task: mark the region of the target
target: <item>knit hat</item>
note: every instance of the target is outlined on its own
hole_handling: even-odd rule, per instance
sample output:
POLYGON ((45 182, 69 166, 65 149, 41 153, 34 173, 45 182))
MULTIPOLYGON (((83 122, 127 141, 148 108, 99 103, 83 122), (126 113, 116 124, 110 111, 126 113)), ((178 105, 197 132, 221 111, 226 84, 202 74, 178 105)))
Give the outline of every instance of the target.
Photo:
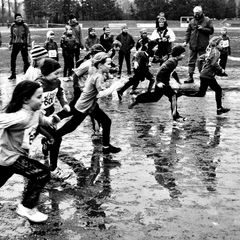
POLYGON ((176 45, 178 46, 173 47, 172 52, 173 53, 171 53, 173 57, 175 57, 179 56, 183 53, 185 52, 185 48, 182 46, 180 45, 176 45))
POLYGON ((39 45, 35 45, 32 49, 31 51, 30 49, 31 58, 34 60, 45 57, 49 56, 48 55, 47 52, 48 54, 47 50, 39 45))
POLYGON ((106 49, 100 44, 94 44, 91 48, 90 50, 91 54, 95 54, 99 52, 106 52, 106 49))
POLYGON ((54 59, 46 58, 43 63, 41 67, 40 68, 41 72, 43 76, 46 76, 59 69, 60 68, 61 68, 60 64, 55 60, 54 59))
POLYGON ((217 46, 222 39, 221 36, 214 36, 210 39, 209 44, 209 46, 217 46))
POLYGON ((109 57, 107 53, 103 52, 101 52, 97 53, 92 59, 92 62, 94 66, 95 66, 109 57))
POLYGON ((16 13, 15 16, 15 20, 18 16, 22 17, 23 16, 19 13, 16 13))
POLYGON ((46 33, 46 37, 49 39, 51 35, 54 35, 54 32, 51 30, 46 33))
POLYGON ((71 20, 77 17, 72 13, 69 15, 69 20, 71 20))
POLYGON ((193 12, 195 13, 199 12, 197 13, 202 12, 202 7, 200 6, 196 6, 195 8, 194 6, 193 12))

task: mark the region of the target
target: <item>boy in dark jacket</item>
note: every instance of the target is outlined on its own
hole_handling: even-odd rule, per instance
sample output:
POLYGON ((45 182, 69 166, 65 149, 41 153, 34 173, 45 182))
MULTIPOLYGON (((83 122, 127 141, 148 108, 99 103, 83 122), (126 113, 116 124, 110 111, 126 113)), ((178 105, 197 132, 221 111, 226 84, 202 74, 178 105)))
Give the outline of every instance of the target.
POLYGON ((100 37, 100 43, 106 50, 107 53, 112 47, 113 42, 114 40, 114 36, 110 34, 110 28, 108 26, 104 26, 103 28, 103 32, 104 32, 100 37))
POLYGON ((26 72, 30 64, 29 65, 28 54, 28 47, 30 47, 30 33, 28 25, 24 22, 21 14, 16 12, 15 16, 15 20, 13 24, 11 25, 10 30, 10 38, 9 49, 11 49, 12 50, 11 55, 11 73, 12 73, 9 79, 15 79, 16 77, 16 61, 18 53, 21 52, 22 57, 24 64, 24 73, 26 72))
POLYGON ((127 67, 127 72, 129 76, 131 73, 131 64, 130 62, 131 50, 134 46, 135 42, 133 38, 133 36, 128 33, 128 29, 127 25, 123 25, 125 26, 122 26, 122 31, 116 38, 116 40, 120 41, 122 45, 119 52, 119 73, 118 71, 119 76, 121 76, 123 61, 124 57, 125 58, 127 67))
POLYGON ((177 110, 177 94, 172 88, 169 83, 171 74, 173 78, 180 84, 180 82, 177 73, 176 74, 175 69, 177 66, 179 61, 183 59, 184 55, 182 54, 185 52, 185 48, 179 45, 179 46, 174 47, 172 50, 172 57, 171 57, 161 65, 159 69, 156 78, 155 92, 149 92, 138 95, 133 103, 129 105, 129 108, 131 108, 139 103, 143 103, 156 102, 160 100, 163 95, 165 95, 168 97, 171 104, 171 108, 173 120, 176 121, 180 120, 184 120, 184 118, 180 116, 177 110))
POLYGON ((65 28, 66 30, 61 38, 60 45, 62 49, 62 52, 64 60, 64 66, 63 75, 64 77, 68 76, 68 77, 72 75, 72 70, 74 67, 74 54, 78 45, 76 39, 73 34, 72 28, 70 25, 66 25, 65 28))

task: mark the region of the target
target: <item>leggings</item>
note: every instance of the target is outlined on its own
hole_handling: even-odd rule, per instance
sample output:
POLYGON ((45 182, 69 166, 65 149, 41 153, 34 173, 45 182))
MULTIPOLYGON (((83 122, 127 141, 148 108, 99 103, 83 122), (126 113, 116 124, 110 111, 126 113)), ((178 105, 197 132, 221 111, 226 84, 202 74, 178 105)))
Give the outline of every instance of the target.
POLYGON ((141 94, 137 96, 136 101, 138 103, 146 103, 155 102, 159 101, 162 97, 163 95, 167 96, 171 104, 171 110, 173 118, 174 119, 178 118, 179 116, 179 114, 177 110, 177 96, 173 89, 168 85, 165 85, 161 88, 159 88, 156 84, 155 89, 155 91, 153 92, 148 92, 141 94))
POLYGON ((50 161, 52 162, 57 161, 58 156, 61 143, 62 139, 63 136, 74 131, 82 122, 88 115, 95 119, 101 124, 102 128, 102 133, 103 137, 102 142, 103 140, 103 146, 109 146, 110 142, 110 138, 111 120, 99 107, 98 104, 97 104, 93 111, 89 114, 83 113, 76 110, 74 111, 73 115, 70 119, 70 120, 66 122, 63 126, 56 131, 56 136, 55 141, 51 149, 50 150, 50 161))
POLYGON ((185 93, 184 95, 192 97, 204 97, 209 86, 213 91, 215 91, 215 97, 217 108, 217 109, 222 107, 222 89, 218 83, 217 82, 215 78, 213 76, 211 79, 202 77, 200 77, 200 87, 198 92, 193 94, 190 93, 190 94, 185 93))
POLYGON ((23 195, 22 203, 24 207, 32 209, 36 206, 39 199, 40 194, 42 190, 46 184, 50 179, 50 173, 47 167, 42 164, 38 161, 27 157, 28 156, 20 156, 12 165, 8 166, 0 166, 0 187, 2 187, 13 174, 18 174, 23 176, 27 178, 28 180, 24 190, 23 195))

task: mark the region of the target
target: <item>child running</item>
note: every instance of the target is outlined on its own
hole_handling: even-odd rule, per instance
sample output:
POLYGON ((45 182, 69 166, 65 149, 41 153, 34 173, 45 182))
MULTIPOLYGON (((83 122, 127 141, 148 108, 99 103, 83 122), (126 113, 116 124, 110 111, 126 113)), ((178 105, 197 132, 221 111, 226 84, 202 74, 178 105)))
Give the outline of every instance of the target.
POLYGON ((29 148, 37 134, 37 127, 40 125, 48 126, 52 124, 50 118, 45 117, 40 110, 42 103, 42 98, 43 90, 39 83, 31 81, 25 80, 19 83, 18 83, 14 90, 10 101, 5 110, 5 113, 0 113, 0 127, 3 132, 1 135, 0 146, 0 187, 4 185, 13 174, 18 174, 28 179, 28 181, 23 194, 23 198, 16 211, 19 215, 28 219, 33 222, 43 222, 47 220, 48 216, 38 211, 36 207, 41 191, 50 179, 50 173, 47 167, 40 163, 39 161, 29 158, 29 148))
POLYGON ((38 45, 34 45, 34 46, 31 51, 30 49, 31 64, 27 70, 23 78, 25 79, 23 80, 29 80, 33 81, 38 78, 41 74, 40 66, 41 66, 44 61, 44 60, 48 55, 47 50, 44 48, 38 45))
POLYGON ((185 52, 185 48, 179 45, 175 46, 172 50, 172 57, 170 57, 167 61, 163 63, 158 71, 156 78, 155 92, 148 92, 138 95, 133 103, 129 105, 129 109, 134 108, 132 107, 136 105, 139 103, 143 103, 156 102, 160 100, 163 95, 165 95, 168 97, 171 104, 171 108, 173 120, 176 121, 180 120, 184 120, 184 118, 180 116, 177 110, 177 94, 171 87, 169 83, 170 81, 170 76, 172 73, 172 77, 180 84, 181 84, 178 77, 177 73, 174 71, 177 66, 179 61, 183 59, 184 55, 182 54, 185 52))
POLYGON ((95 119, 101 124, 102 128, 102 132, 103 152, 105 154, 113 153, 117 153, 121 151, 121 148, 115 147, 110 144, 110 140, 111 120, 104 112, 99 106, 97 102, 98 98, 104 97, 111 94, 113 91, 122 86, 122 82, 120 81, 114 83, 108 88, 106 87, 105 74, 108 74, 109 70, 111 66, 111 58, 109 58, 107 53, 101 52, 95 55, 92 60, 94 71, 93 69, 93 74, 90 74, 85 84, 83 91, 75 105, 75 110, 71 119, 67 122, 60 128, 56 131, 57 141, 55 141, 52 148, 51 148, 53 156, 55 153, 55 159, 57 159, 61 142, 63 136, 75 130, 88 115, 92 116, 95 119))
POLYGON ((220 52, 219 50, 221 50, 223 45, 222 38, 218 36, 215 36, 210 39, 208 48, 207 49, 206 54, 201 55, 199 58, 200 83, 200 87, 198 92, 193 94, 189 94, 188 96, 197 97, 204 97, 209 86, 214 92, 215 90, 215 96, 217 108, 217 115, 220 115, 229 111, 231 110, 228 108, 224 108, 222 105, 222 89, 218 83, 215 77, 215 75, 222 76, 228 76, 223 68, 221 68, 219 64, 220 52))
MULTIPOLYGON (((34 81, 40 83, 43 89, 43 101, 41 109, 45 111, 45 115, 48 116, 54 114, 55 109, 54 105, 57 97, 59 101, 64 110, 68 112, 70 111, 70 107, 67 100, 63 89, 61 86, 61 82, 58 77, 61 72, 61 68, 60 64, 56 61, 50 58, 46 58, 43 64, 40 69, 41 69, 42 76, 41 76, 34 81)), ((55 127, 40 127, 39 132, 45 136, 42 140, 43 148, 43 154, 47 157, 49 149, 54 141, 55 137, 55 131, 56 131, 55 127)), ((59 179, 65 179, 69 177, 69 174, 67 177, 64 173, 57 165, 57 161, 51 161, 51 154, 50 156, 50 166, 51 174, 52 178, 59 179)), ((59 121, 60 120, 55 114, 54 116, 55 120, 59 121)))

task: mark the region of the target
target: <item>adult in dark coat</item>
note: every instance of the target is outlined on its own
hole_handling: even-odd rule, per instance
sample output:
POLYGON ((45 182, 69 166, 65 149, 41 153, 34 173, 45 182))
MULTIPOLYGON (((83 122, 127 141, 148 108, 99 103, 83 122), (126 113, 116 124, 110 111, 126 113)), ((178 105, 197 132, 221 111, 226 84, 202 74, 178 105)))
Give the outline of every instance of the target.
POLYGON ((127 25, 125 25, 122 27, 122 31, 116 38, 116 40, 120 41, 122 45, 119 52, 119 70, 118 74, 121 75, 122 67, 123 63, 123 59, 125 58, 127 67, 127 72, 129 76, 131 73, 131 62, 130 64, 131 49, 134 47, 135 43, 133 36, 128 33, 128 29, 127 25))
POLYGON ((189 55, 188 72, 189 76, 185 83, 193 83, 194 81, 193 76, 198 56, 204 54, 207 47, 209 43, 209 39, 210 35, 214 33, 214 28, 212 22, 208 17, 204 16, 201 6, 197 6, 193 9, 194 15, 194 17, 190 22, 186 31, 184 46, 185 45, 189 44, 189 48, 190 50, 189 55))

